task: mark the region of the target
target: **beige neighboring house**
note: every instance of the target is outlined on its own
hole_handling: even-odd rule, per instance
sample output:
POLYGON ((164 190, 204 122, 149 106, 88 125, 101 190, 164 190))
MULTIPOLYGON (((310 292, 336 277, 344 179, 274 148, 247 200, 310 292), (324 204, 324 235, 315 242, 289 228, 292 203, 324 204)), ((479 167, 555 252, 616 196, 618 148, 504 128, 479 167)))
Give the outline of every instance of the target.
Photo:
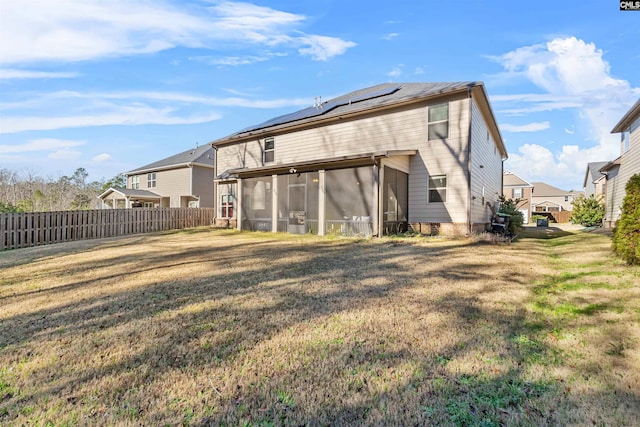
POLYGON ((614 227, 616 222, 620 216, 624 197, 626 192, 625 188, 628 181, 633 175, 640 173, 640 98, 614 127, 612 133, 621 133, 621 155, 616 159, 608 163, 600 169, 600 172, 606 175, 605 206, 605 215, 603 223, 603 227, 614 227))
POLYGON ((604 198, 604 194, 606 179, 606 175, 600 172, 599 170, 610 162, 592 162, 588 163, 583 184, 585 197, 589 197, 593 195, 596 198, 604 198))
POLYGON ((213 181, 214 177, 214 151, 210 145, 203 145, 183 152, 125 173, 127 189, 120 189, 110 188, 98 196, 101 200, 103 208, 160 207, 214 207, 213 181))
POLYGON ((490 225, 491 210, 502 190, 502 163, 508 156, 482 82, 457 82, 453 83, 387 83, 355 91, 324 102, 317 99, 314 105, 299 111, 272 119, 212 142, 217 151, 216 164, 217 223, 241 229, 296 233, 358 235, 381 235, 411 228, 424 233, 467 234, 483 230, 490 225))
POLYGON ((525 225, 528 223, 532 212, 532 198, 534 190, 534 186, 510 171, 505 171, 503 175, 503 182, 502 189, 504 197, 508 199, 520 199, 516 207, 523 215, 525 225))
POLYGON ((532 198, 532 204, 533 212, 553 212, 572 211, 573 207, 572 202, 585 193, 581 191, 565 191, 553 186, 540 182, 534 182, 533 185, 535 189, 532 198))

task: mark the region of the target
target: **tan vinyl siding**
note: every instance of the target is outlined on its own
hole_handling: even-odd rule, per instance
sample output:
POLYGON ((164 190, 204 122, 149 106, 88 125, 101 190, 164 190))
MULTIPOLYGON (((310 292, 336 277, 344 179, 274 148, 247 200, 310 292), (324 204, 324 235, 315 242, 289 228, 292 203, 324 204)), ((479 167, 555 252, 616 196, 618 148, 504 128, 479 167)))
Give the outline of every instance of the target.
POLYGON ((391 168, 395 169, 408 174, 410 173, 410 156, 394 156, 387 158, 383 158, 381 162, 381 167, 387 166, 391 168))
POLYGON ((491 216, 491 210, 486 206, 487 202, 493 204, 497 201, 501 191, 502 159, 493 137, 489 131, 485 120, 475 100, 471 103, 472 107, 471 168, 471 223, 489 223, 491 216))
POLYGON ((616 174, 612 169, 608 174, 606 188, 607 197, 605 219, 607 221, 618 221, 626 192, 625 188, 628 181, 633 175, 640 173, 640 117, 630 125, 630 134, 629 149, 622 155, 621 162, 619 169, 616 174))
MULTIPOLYGON (((214 172, 212 168, 207 168, 195 166, 193 168, 193 175, 192 194, 199 196, 199 207, 214 207, 214 197, 213 188, 214 172)), ((190 194, 188 193, 184 195, 190 194)))
POLYGON ((411 159, 411 172, 409 176, 409 222, 430 222, 439 223, 454 222, 465 223, 467 216, 468 196, 467 167, 468 154, 467 149, 467 137, 469 124, 468 103, 468 98, 459 98, 450 102, 449 107, 449 136, 446 140, 432 141, 426 141, 427 113, 426 108, 423 116, 424 124, 422 128, 424 133, 423 142, 418 148, 418 154, 411 159), (428 185, 428 176, 447 175, 447 190, 446 203, 427 203, 428 185))
POLYGON ((156 172, 156 187, 148 188, 147 174, 141 175, 140 182, 140 189, 151 191, 161 196, 170 198, 170 203, 169 207, 181 207, 180 202, 180 196, 191 195, 190 189, 191 168, 186 167, 176 169, 166 170, 156 172))
MULTIPOLYGON (((244 168, 252 168, 262 166, 262 158, 263 146, 260 141, 255 140, 249 142, 219 147, 217 154, 217 168, 220 174, 229 169, 244 168)), ((278 138, 276 138, 276 160, 277 158, 279 149, 278 144, 278 138)))
MULTIPOLYGON (((467 93, 402 107, 383 112, 373 112, 366 116, 309 129, 271 136, 275 138, 275 164, 293 164, 297 162, 318 160, 365 153, 392 150, 417 150, 417 154, 409 159, 409 222, 466 222, 468 201, 467 163, 468 157, 467 147, 469 123, 470 122, 467 93), (438 105, 449 101, 449 134, 446 140, 427 141, 428 105, 438 105), (447 175, 447 201, 443 203, 427 203, 427 189, 428 175, 447 175)), ((218 173, 237 168, 262 166, 262 139, 219 147, 217 160, 218 173)))

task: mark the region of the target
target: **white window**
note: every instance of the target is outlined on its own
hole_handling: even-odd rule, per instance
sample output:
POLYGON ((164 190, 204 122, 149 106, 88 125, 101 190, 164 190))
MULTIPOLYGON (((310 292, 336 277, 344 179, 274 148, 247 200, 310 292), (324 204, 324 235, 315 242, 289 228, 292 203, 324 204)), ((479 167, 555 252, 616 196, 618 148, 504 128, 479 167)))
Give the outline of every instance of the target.
POLYGON ((233 196, 229 194, 222 194, 221 197, 221 217, 226 218, 233 218, 234 211, 234 207, 233 196))
POLYGON ((522 198, 522 188, 514 188, 513 191, 513 198, 516 199, 522 198))
POLYGON ((449 103, 436 105, 428 107, 428 140, 439 140, 448 138, 449 115, 449 103))
POLYGON ((155 172, 153 173, 148 173, 147 175, 147 179, 148 183, 147 186, 148 188, 152 188, 156 187, 156 174, 155 172))
POLYGON ((264 163, 271 163, 275 161, 275 142, 274 138, 270 137, 265 139, 264 154, 264 163))
POLYGON ((446 202, 446 192, 447 180, 446 175, 437 175, 429 177, 428 183, 428 203, 442 202, 446 202))
POLYGON ((131 181, 131 189, 139 189, 139 181, 140 177, 138 176, 132 176, 131 181))

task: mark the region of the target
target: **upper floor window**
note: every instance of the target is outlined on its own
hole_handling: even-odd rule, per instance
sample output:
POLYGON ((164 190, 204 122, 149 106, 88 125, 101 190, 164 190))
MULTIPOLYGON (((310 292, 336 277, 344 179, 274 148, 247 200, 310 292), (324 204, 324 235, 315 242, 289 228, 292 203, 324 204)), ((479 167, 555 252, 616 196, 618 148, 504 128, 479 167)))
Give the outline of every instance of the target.
POLYGON ((428 140, 433 140, 444 139, 448 137, 449 115, 449 106, 448 102, 443 104, 436 105, 428 107, 428 140))
POLYGON ((565 195, 564 197, 564 201, 567 202, 569 201, 569 196, 565 195))
POLYGON ((522 198, 522 188, 514 188, 513 191, 513 198, 517 199, 522 198))
POLYGON ((147 182, 148 180, 147 186, 148 188, 152 188, 156 187, 156 173, 154 172, 152 173, 148 173, 147 176, 147 182))
POLYGON ((139 189, 139 181, 140 177, 138 176, 132 176, 131 179, 131 189, 139 189))
POLYGON ((447 179, 446 175, 437 175, 433 176, 430 176, 428 182, 428 203, 439 202, 446 202, 446 193, 447 179))
POLYGON ((275 141, 273 137, 270 137, 265 139, 264 152, 264 163, 271 163, 275 161, 275 141))

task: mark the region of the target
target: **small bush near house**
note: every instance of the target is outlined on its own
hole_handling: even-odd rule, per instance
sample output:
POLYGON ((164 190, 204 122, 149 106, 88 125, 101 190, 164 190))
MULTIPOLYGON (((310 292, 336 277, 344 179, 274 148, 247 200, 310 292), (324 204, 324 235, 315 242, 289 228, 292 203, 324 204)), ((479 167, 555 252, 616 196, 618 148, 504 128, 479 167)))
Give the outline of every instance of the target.
POLYGON ((518 229, 522 228, 522 225, 524 221, 524 217, 522 213, 517 209, 517 205, 521 199, 508 199, 501 195, 499 199, 500 205, 498 212, 510 215, 510 217, 507 229, 508 234, 514 235, 518 229))
POLYGON ((621 216, 616 225, 613 232, 612 248, 615 253, 631 265, 640 264, 640 174, 636 174, 631 177, 626 186, 626 194, 623 203, 621 216))
POLYGON ((584 227, 600 226, 604 217, 605 209, 603 202, 592 195, 587 198, 582 195, 572 202, 573 206, 573 212, 570 219, 571 223, 586 226, 584 227))

